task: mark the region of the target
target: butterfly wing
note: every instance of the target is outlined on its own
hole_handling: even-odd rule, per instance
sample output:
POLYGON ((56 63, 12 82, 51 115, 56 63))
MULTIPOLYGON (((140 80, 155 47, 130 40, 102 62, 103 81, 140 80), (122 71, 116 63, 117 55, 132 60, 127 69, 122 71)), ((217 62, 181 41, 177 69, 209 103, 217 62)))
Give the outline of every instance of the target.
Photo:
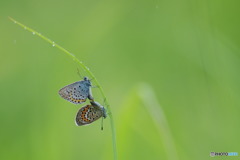
POLYGON ((90 91, 90 85, 88 85, 87 81, 80 81, 76 82, 66 86, 59 90, 59 95, 63 98, 75 104, 80 104, 85 102, 88 97, 90 97, 91 92, 90 91))
POLYGON ((92 105, 87 105, 83 107, 77 112, 77 113, 75 121, 78 126, 86 125, 91 123, 97 120, 103 116, 103 112, 102 108, 98 107, 100 106, 92 105))

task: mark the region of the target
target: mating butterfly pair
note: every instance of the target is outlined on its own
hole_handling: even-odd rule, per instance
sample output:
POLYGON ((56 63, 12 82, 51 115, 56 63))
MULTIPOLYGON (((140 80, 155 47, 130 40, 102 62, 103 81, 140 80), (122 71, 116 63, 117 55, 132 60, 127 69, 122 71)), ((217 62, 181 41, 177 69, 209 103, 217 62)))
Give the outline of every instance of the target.
POLYGON ((91 92, 91 88, 90 87, 92 86, 90 80, 86 77, 84 77, 84 80, 76 82, 66 86, 63 88, 59 90, 59 95, 63 98, 72 103, 76 104, 80 104, 85 102, 87 98, 89 99, 91 104, 86 105, 83 107, 78 110, 75 121, 78 126, 86 125, 91 123, 97 120, 102 117, 105 118, 106 118, 106 112, 105 108, 98 103, 94 101, 94 99, 91 92))

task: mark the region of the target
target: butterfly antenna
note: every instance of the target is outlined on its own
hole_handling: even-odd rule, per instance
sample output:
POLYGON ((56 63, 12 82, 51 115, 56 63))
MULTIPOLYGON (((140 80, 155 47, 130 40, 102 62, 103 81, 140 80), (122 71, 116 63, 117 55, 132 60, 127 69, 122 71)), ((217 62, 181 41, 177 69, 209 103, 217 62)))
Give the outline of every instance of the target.
POLYGON ((80 72, 78 66, 77 69, 77 73, 82 80, 83 78, 83 77, 80 72))
POLYGON ((106 96, 103 101, 104 107, 106 104, 106 96))

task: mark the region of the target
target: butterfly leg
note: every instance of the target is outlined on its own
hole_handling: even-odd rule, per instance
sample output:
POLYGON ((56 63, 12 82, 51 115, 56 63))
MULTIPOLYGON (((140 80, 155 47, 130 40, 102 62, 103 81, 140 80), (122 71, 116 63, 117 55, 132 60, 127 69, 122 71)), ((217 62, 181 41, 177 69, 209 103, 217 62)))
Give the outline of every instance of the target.
POLYGON ((92 88, 99 88, 99 86, 97 84, 96 86, 92 86, 92 88))

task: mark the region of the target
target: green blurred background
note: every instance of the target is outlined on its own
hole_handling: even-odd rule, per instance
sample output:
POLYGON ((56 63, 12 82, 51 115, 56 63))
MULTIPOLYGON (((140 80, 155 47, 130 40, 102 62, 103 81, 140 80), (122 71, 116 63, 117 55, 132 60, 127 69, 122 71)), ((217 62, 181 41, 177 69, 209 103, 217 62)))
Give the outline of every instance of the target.
MULTIPOLYGON (((10 16, 45 35, 73 53, 90 68, 102 86, 109 102, 113 114, 116 130, 118 156, 119 160, 163 160, 168 159, 179 160, 234 159, 240 157, 209 157, 210 151, 223 152, 240 152, 240 131, 239 127, 240 97, 240 78, 239 74, 240 66, 240 9, 240 1, 234 0, 225 1, 221 0, 129 0, 116 1, 106 0, 72 0, 66 1, 50 0, 0 0, 0 107, 0 160, 66 160, 97 159, 102 160, 113 159, 113 154, 109 118, 104 120, 104 131, 100 130, 101 121, 97 121, 89 126, 77 127, 74 122, 76 112, 82 105, 74 105, 60 98, 57 91, 64 86, 80 79, 77 73, 77 65, 66 55, 54 47, 11 22, 7 17, 10 16)), ((99 93, 97 88, 93 88, 93 94, 99 102, 103 104, 103 99, 99 93)))

